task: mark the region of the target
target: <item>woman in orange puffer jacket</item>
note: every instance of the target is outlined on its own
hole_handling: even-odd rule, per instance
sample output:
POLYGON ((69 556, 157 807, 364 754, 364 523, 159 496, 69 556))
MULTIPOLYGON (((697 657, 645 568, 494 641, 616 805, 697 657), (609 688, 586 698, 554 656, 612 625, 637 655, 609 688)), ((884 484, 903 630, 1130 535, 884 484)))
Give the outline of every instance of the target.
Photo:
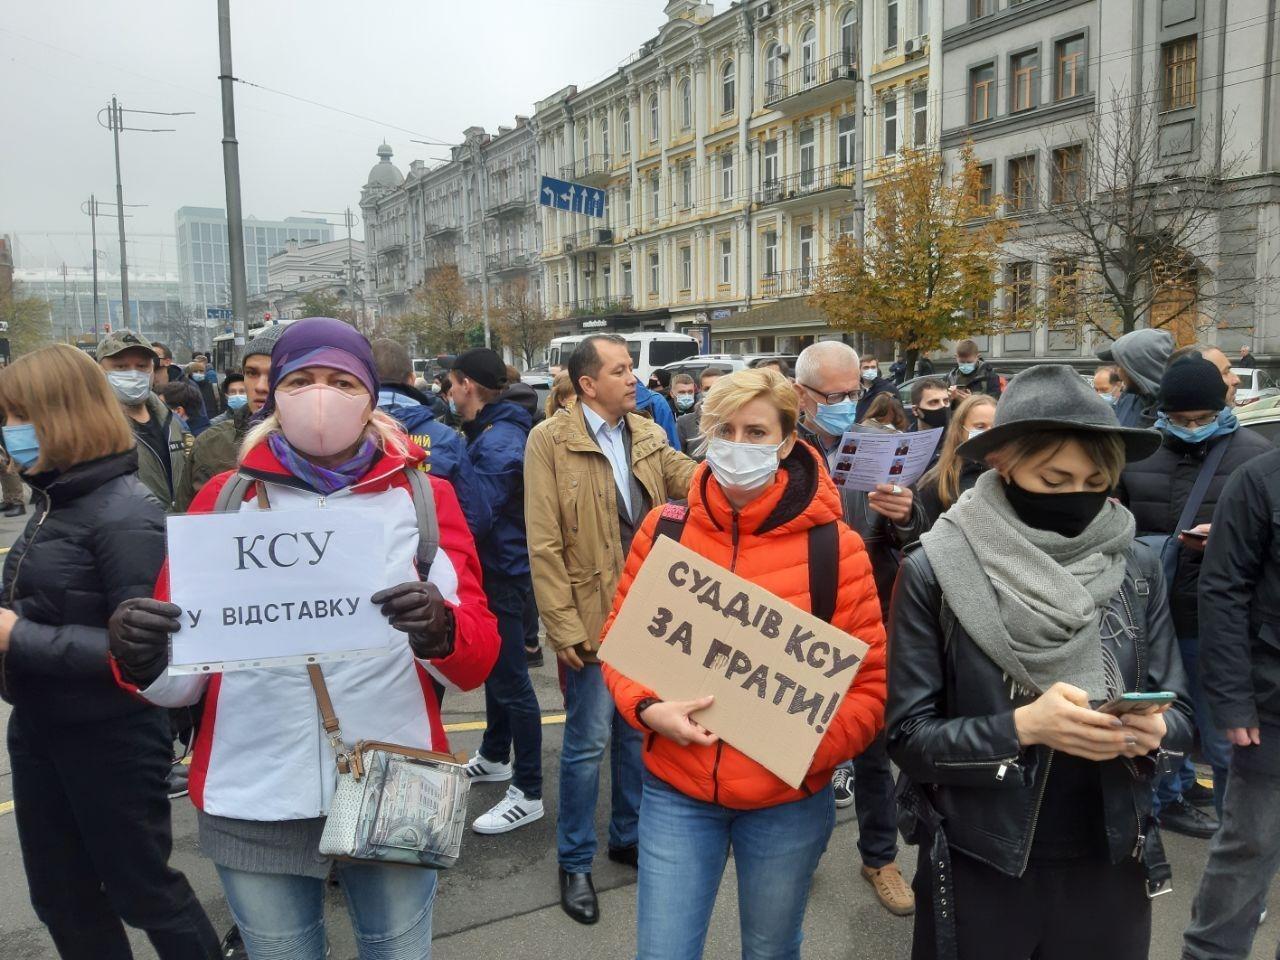
MULTIPOLYGON (((832 624, 870 645, 869 652, 822 739, 800 791, 701 726, 691 715, 711 704, 709 699, 665 703, 651 690, 605 665, 605 680, 623 718, 648 734, 644 752, 646 772, 640 819, 638 956, 642 960, 700 958, 712 909, 730 849, 736 857, 743 958, 798 958, 810 881, 835 824, 830 782, 833 768, 868 747, 882 725, 885 694, 884 630, 869 561, 859 537, 842 523, 840 495, 811 448, 796 438, 798 403, 792 384, 773 370, 743 370, 720 379, 704 399, 701 431, 708 438, 706 463, 694 474, 681 544, 802 609, 810 611, 808 530, 821 524, 838 524, 838 588, 832 624)), ((661 508, 650 513, 636 536, 604 632, 609 629, 654 541, 661 508)))

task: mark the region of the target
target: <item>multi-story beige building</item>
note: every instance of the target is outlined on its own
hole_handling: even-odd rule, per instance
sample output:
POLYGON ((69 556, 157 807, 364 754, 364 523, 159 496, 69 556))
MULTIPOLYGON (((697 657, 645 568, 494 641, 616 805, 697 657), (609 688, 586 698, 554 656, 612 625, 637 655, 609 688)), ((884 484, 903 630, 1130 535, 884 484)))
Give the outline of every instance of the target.
POLYGON ((710 5, 670 0, 665 27, 612 76, 584 90, 569 86, 537 104, 534 121, 542 172, 607 190, 606 217, 598 219, 542 207, 545 300, 565 334, 587 330, 684 329, 710 323, 713 350, 729 352, 794 352, 817 338, 834 335, 823 317, 806 304, 819 268, 839 236, 858 230, 857 167, 863 165, 870 193, 882 154, 894 155, 904 144, 936 143, 936 98, 929 93, 931 0, 877 0, 859 5, 848 0, 746 0, 715 16, 710 5), (858 103, 864 98, 877 124, 864 151, 858 103))

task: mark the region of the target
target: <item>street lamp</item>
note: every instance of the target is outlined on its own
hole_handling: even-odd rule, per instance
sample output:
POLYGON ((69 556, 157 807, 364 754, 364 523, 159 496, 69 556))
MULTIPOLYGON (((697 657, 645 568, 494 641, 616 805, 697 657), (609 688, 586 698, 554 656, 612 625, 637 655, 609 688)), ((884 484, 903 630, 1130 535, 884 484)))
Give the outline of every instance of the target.
MULTIPOLYGON (((170 112, 124 109, 113 95, 110 104, 99 111, 97 115, 98 124, 113 131, 119 237, 122 305, 124 310, 123 321, 124 328, 128 330, 128 318, 130 311, 130 303, 128 293, 128 280, 126 246, 121 176, 119 133, 125 130, 137 132, 174 132, 174 128, 151 128, 125 127, 124 122, 124 113, 165 116, 175 116, 194 115, 193 111, 170 112), (107 114, 107 122, 103 122, 103 113, 107 114)), ((138 324, 141 333, 141 311, 138 324)))

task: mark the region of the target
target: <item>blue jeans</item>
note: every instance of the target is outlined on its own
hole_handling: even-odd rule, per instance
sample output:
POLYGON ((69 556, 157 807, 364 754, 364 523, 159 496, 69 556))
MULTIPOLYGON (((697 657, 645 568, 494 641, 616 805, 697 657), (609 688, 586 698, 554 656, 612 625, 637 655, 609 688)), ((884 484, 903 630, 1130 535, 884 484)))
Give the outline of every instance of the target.
POLYGON ((498 659, 485 683, 486 714, 487 724, 480 748, 481 757, 496 763, 507 763, 514 746, 513 784, 530 799, 542 799, 541 749, 542 735, 540 707, 529 675, 525 643, 525 617, 532 586, 529 575, 508 577, 486 572, 484 586, 489 605, 497 620, 501 643, 498 659))
POLYGON ((641 758, 642 735, 619 716, 597 663, 586 663, 581 671, 565 670, 566 720, 562 747, 557 834, 558 862, 564 870, 575 873, 590 873, 596 849, 595 816, 599 792, 600 766, 606 747, 610 747, 612 793, 609 846, 619 848, 637 845, 643 769, 641 758))
MULTIPOLYGON (((1214 783, 1214 803, 1217 815, 1221 818, 1231 756, 1230 745, 1213 721, 1203 687, 1198 666, 1199 654, 1199 638, 1179 638, 1178 642, 1187 678, 1202 755, 1212 768, 1214 783)), ((1189 756, 1159 779, 1156 784, 1152 814, 1158 815, 1163 806, 1176 802, 1195 782, 1194 766, 1189 756)))
MULTIPOLYGON (((430 960, 432 934, 432 916, 437 880, 435 870, 398 865, 335 861, 337 872, 347 902, 360 960, 430 960)), ((325 880, 284 874, 260 874, 217 867, 233 919, 239 928, 251 960, 325 960, 324 900, 325 880)))
POLYGON ((638 892, 638 960, 696 960, 702 956, 710 918, 730 850, 735 854, 743 960, 798 960, 803 936, 802 925, 813 875, 836 823, 831 785, 808 798, 763 809, 742 811, 692 799, 646 773, 641 811, 638 892))

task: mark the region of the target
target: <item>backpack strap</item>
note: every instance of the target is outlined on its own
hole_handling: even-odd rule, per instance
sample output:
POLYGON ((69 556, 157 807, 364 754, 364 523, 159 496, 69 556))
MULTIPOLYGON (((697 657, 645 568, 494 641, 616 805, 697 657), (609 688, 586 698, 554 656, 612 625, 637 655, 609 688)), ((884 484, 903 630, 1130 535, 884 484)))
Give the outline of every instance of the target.
POLYGON ((220 489, 213 508, 214 513, 238 511, 241 503, 245 500, 246 495, 256 482, 253 478, 237 470, 220 489))
POLYGON ((440 543, 440 534, 435 500, 428 475, 414 467, 408 467, 403 471, 408 479, 417 519, 419 536, 417 554, 417 565, 420 578, 425 580, 438 552, 440 543))
POLYGON ((689 511, 687 500, 674 500, 665 504, 659 518, 655 531, 654 543, 659 536, 666 536, 678 543, 680 542, 688 519, 689 511))
POLYGON ((830 624, 835 612, 839 582, 839 529, 836 521, 811 527, 807 533, 810 602, 813 615, 830 624))
POLYGON ((945 596, 940 593, 940 599, 939 622, 941 626, 944 650, 950 645, 957 623, 957 619, 952 609, 947 602, 945 596))

